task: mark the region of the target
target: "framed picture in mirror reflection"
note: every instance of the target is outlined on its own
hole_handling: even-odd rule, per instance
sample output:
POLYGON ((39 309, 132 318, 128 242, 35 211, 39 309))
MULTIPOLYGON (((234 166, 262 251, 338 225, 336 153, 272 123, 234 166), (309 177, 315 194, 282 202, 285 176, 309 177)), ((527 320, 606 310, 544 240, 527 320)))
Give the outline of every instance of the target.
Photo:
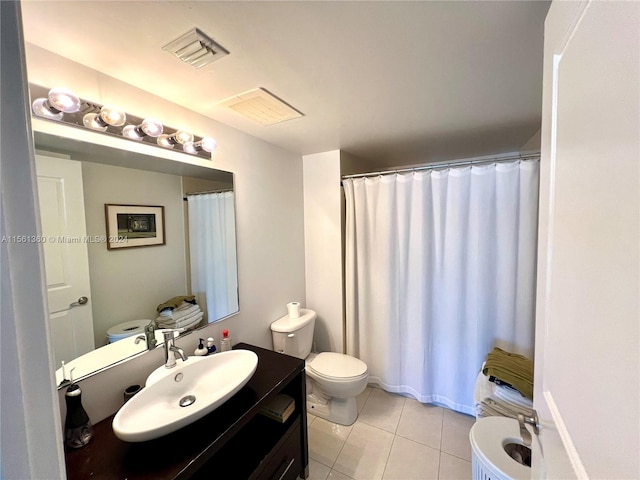
POLYGON ((107 235, 106 242, 108 251, 127 248, 165 245, 164 206, 105 204, 106 229, 107 235))

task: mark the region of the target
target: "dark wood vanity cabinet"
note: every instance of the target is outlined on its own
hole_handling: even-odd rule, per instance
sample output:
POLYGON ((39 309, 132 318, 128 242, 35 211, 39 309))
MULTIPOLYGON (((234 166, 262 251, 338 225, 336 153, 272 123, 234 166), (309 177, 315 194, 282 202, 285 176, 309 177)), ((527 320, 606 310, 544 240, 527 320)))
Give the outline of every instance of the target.
POLYGON ((160 439, 139 443, 126 443, 116 438, 111 428, 112 416, 94 426, 95 432, 92 442, 81 449, 65 452, 68 479, 172 479, 294 480, 299 477, 308 477, 308 452, 304 361, 299 359, 247 344, 240 343, 233 348, 254 351, 258 356, 258 365, 255 373, 242 390, 215 411, 190 425, 160 439), (259 414, 260 409, 280 393, 285 393, 295 399, 295 410, 284 424, 259 414))

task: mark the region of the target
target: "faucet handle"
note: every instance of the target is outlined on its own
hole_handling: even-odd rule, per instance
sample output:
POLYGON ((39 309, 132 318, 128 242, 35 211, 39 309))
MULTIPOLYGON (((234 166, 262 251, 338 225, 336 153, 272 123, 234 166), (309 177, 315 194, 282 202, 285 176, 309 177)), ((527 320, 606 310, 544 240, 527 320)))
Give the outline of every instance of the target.
POLYGON ((535 434, 538 435, 540 431, 540 426, 538 417, 537 412, 533 409, 533 415, 529 417, 522 414, 518 414, 518 420, 520 432, 524 445, 528 447, 531 446, 532 438, 530 432, 526 428, 525 424, 528 424, 532 426, 535 434))
MULTIPOLYGON (((152 319, 144 328, 145 335, 145 339, 147 343, 148 350, 153 350, 157 343, 154 332, 157 327, 155 320, 152 319)), ((136 344, 138 341, 136 338, 136 344)))

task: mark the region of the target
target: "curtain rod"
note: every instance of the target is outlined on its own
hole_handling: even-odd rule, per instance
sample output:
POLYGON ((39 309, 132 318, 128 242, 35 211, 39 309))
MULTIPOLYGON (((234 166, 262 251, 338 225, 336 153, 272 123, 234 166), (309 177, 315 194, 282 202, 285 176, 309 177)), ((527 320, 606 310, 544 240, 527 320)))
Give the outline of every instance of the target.
POLYGON ((234 192, 233 188, 229 189, 225 189, 206 191, 188 193, 184 194, 187 195, 182 199, 187 202, 187 197, 189 196, 193 196, 218 193, 234 192))
POLYGON ((526 153, 509 155, 505 156, 494 156, 489 158, 483 157, 475 159, 471 159, 449 162, 436 163, 425 165, 392 170, 364 173, 360 174, 344 175, 340 179, 359 178, 377 176, 426 170, 471 165, 479 165, 483 164, 498 163, 517 160, 523 160, 539 158, 541 152, 528 152, 526 153))

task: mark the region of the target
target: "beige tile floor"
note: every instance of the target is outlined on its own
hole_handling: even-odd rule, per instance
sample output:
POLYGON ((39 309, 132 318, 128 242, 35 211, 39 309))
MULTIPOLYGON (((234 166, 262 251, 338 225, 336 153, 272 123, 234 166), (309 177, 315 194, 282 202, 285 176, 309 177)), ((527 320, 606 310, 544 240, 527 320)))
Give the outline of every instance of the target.
POLYGON ((468 438, 469 431, 475 418, 439 407, 423 404, 413 399, 389 393, 377 388, 368 387, 358 398, 359 417, 355 423, 348 428, 308 414, 310 480, 471 480, 471 451, 468 438))

